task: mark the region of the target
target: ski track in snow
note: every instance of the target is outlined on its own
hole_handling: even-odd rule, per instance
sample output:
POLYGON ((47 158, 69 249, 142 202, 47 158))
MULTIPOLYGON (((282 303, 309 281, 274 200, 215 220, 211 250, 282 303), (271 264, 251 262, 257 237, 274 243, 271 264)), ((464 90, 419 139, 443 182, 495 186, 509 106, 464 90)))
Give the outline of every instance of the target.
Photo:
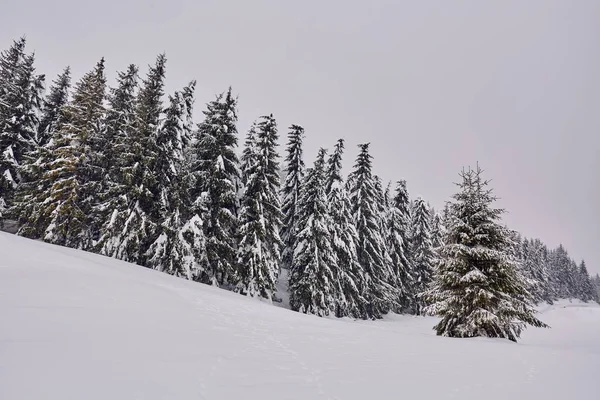
MULTIPOLYGON (((436 318, 391 315, 380 321, 356 321, 303 315, 286 310, 287 296, 277 306, 105 257, 0 233, 0 399, 240 399, 435 399, 595 399, 600 391, 600 306, 566 301, 540 307, 540 318, 553 329, 528 328, 518 344, 494 338, 457 339, 437 337, 432 329, 436 318)), ((286 287, 284 273, 277 286, 286 287)))

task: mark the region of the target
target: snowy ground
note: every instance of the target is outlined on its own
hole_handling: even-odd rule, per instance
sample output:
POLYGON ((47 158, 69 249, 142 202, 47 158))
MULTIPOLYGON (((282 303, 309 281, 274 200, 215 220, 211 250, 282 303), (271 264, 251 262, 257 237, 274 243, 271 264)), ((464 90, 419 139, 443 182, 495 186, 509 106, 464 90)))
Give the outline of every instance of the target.
POLYGON ((396 316, 374 322, 326 319, 302 315, 251 299, 111 259, 0 233, 0 399, 145 399, 363 399, 597 399, 600 392, 600 307, 566 302, 542 308, 541 318, 553 329, 528 329, 520 343, 487 339, 453 339, 436 337, 431 329, 436 319, 396 316))

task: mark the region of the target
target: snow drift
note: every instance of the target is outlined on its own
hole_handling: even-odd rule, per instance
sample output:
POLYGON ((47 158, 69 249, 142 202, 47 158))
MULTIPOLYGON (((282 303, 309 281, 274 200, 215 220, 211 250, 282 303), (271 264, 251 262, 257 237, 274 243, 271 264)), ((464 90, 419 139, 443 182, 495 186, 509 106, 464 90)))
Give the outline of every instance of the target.
POLYGON ((392 315, 375 322, 327 319, 300 314, 245 297, 105 257, 0 233, 0 399, 402 399, 572 399, 595 398, 600 391, 600 306, 565 302, 540 308, 540 318, 553 329, 528 329, 518 344, 498 339, 454 339, 437 337, 431 329, 436 319, 392 315))

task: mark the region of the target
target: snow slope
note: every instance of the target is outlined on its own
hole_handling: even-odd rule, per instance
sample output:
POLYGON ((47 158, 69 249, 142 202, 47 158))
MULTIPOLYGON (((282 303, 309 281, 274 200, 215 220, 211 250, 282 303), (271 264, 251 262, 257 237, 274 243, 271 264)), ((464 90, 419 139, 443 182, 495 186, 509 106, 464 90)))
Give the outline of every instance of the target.
POLYGON ((282 308, 108 258, 0 233, 0 400, 25 399, 355 399, 598 399, 600 386, 600 306, 565 303, 545 307, 541 316, 553 329, 528 329, 520 343, 488 339, 453 339, 436 337, 431 329, 436 319, 396 316, 373 322, 327 319, 301 315, 282 308))

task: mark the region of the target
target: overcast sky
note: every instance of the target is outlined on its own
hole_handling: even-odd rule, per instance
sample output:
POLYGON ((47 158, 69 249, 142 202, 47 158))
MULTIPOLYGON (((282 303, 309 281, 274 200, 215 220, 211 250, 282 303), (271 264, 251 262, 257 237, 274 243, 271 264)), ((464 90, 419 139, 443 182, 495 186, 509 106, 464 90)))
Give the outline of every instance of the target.
POLYGON ((145 68, 163 50, 168 55, 167 88, 169 92, 197 79, 197 117, 206 102, 231 84, 239 97, 240 132, 244 134, 254 118, 272 112, 278 120, 282 137, 293 122, 305 126, 307 162, 311 162, 318 147, 331 147, 338 137, 347 139, 346 170, 353 163, 358 143, 370 141, 376 171, 385 181, 406 178, 411 197, 422 196, 439 209, 454 191, 460 168, 479 162, 508 212, 504 222, 528 236, 539 237, 553 248, 562 242, 576 260, 586 259, 590 271, 600 272, 600 29, 600 0, 399 1, 351 0, 338 1, 108 0, 103 2, 79 0, 3 0, 0 9, 0 48, 8 48, 12 39, 26 34, 29 50, 35 50, 38 70, 52 79, 67 64, 71 66, 76 80, 102 56, 106 58, 109 79, 132 62, 145 68))

